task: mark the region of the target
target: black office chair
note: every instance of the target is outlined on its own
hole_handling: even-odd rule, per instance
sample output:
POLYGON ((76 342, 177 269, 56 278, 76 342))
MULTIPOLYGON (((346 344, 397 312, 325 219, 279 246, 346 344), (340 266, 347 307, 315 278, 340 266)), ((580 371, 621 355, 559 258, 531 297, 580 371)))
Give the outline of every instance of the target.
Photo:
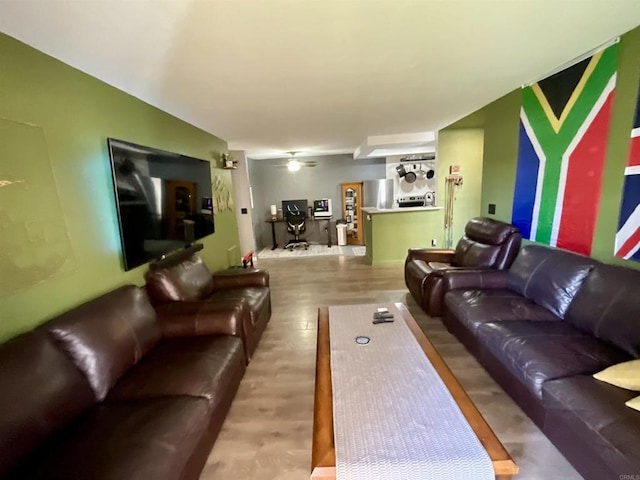
POLYGON ((287 230, 294 235, 294 238, 289 240, 289 241, 284 248, 293 250, 294 248, 303 247, 308 250, 309 244, 305 239, 300 239, 300 234, 306 230, 304 213, 299 211, 289 211, 285 213, 285 217, 287 224, 287 230))

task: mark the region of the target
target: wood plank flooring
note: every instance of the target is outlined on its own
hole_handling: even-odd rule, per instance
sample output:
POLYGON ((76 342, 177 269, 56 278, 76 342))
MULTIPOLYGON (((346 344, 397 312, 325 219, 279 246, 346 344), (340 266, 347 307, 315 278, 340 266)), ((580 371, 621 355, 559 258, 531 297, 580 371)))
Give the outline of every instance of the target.
POLYGON ((402 266, 372 267, 361 257, 313 257, 300 259, 261 260, 259 266, 271 272, 273 315, 244 378, 219 437, 209 457, 201 480, 301 480, 309 477, 311 454, 317 313, 318 306, 386 302, 403 302, 443 357, 487 421, 520 467, 519 480, 569 480, 581 478, 549 441, 454 337, 446 331, 439 319, 430 319, 415 303, 404 286, 402 266))

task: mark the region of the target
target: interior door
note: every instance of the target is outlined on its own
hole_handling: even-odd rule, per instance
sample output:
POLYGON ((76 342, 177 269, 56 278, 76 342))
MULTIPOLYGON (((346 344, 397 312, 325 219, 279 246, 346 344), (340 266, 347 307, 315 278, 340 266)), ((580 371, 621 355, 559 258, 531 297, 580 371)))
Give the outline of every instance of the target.
POLYGON ((361 221, 362 217, 361 206, 362 208, 362 200, 363 182, 355 182, 342 184, 343 216, 347 223, 347 244, 363 245, 363 226, 361 221))
POLYGON ((167 199, 167 226, 169 238, 180 240, 188 240, 194 237, 189 230, 193 228, 193 224, 189 220, 196 212, 197 187, 195 182, 187 182, 183 181, 167 180, 165 184, 167 199))

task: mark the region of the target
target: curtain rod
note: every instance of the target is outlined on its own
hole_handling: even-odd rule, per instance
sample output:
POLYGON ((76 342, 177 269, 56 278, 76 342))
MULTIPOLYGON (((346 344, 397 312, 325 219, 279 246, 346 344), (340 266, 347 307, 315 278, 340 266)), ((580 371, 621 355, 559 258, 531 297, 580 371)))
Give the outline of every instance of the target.
POLYGON ((620 37, 618 36, 584 53, 579 56, 572 59, 558 67, 532 81, 521 86, 523 88, 528 87, 542 80, 558 73, 590 57, 596 53, 607 48, 612 45, 619 43, 620 37))

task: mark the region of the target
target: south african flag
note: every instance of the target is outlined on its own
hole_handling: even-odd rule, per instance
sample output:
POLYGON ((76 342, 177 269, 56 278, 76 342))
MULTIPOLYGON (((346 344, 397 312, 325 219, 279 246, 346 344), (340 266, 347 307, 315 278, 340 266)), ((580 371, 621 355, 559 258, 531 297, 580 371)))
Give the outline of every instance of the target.
POLYGON ((520 138, 513 207, 512 221, 521 231, 524 237, 534 241, 590 255, 600 195, 610 114, 616 79, 616 61, 618 45, 615 44, 562 71, 523 89, 520 119, 520 138))

